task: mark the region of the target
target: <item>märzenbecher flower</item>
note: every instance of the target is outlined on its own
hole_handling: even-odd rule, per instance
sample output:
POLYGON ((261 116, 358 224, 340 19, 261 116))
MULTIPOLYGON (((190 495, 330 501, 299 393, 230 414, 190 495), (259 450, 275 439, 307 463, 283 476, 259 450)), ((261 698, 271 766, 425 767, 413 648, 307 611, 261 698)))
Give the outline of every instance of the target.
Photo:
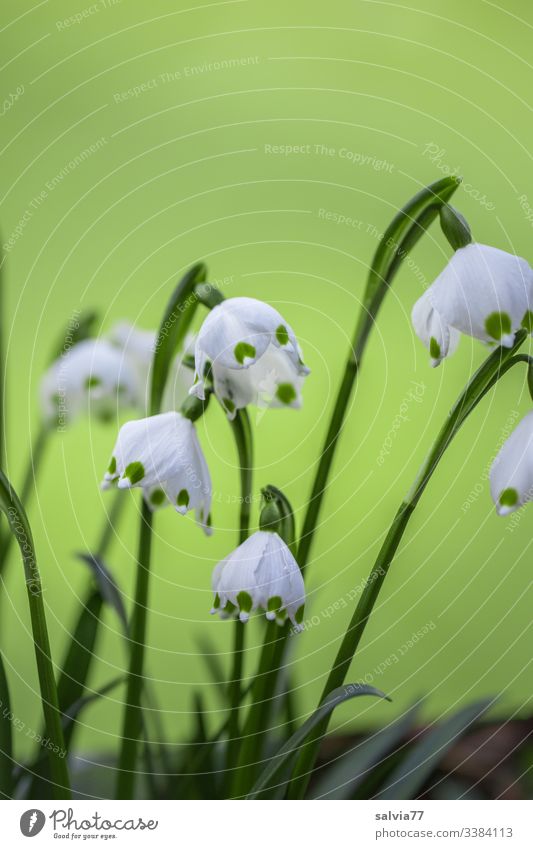
POLYGON ((210 511, 212 492, 210 474, 192 422, 177 412, 169 412, 128 422, 120 429, 109 466, 102 484, 103 488, 115 485, 122 489, 141 486, 146 503, 154 510, 170 503, 179 513, 185 514, 194 508, 198 522, 210 534, 210 511))
POLYGON ((496 506, 498 514, 502 516, 509 514, 527 502, 533 499, 533 411, 530 411, 520 422, 505 442, 493 463, 490 473, 490 480, 491 494, 496 506))
POLYGON ((412 313, 412 320, 415 331, 430 353, 432 366, 436 366, 456 348, 461 332, 486 343, 510 347, 513 343, 515 333, 522 328, 533 331, 533 271, 526 260, 493 247, 472 243, 457 250, 446 267, 420 299, 415 303, 412 313))
POLYGON ((305 602, 305 590, 302 575, 297 563, 286 544, 276 532, 259 530, 251 536, 214 568, 212 579, 212 588, 215 595, 215 602, 211 612, 226 613, 228 609, 237 611, 242 622, 246 622, 252 612, 260 608, 265 610, 266 618, 270 620, 282 620, 287 616, 296 627, 302 622, 305 602))
POLYGON ((250 404, 266 407, 300 407, 303 380, 310 370, 303 363, 302 354, 292 329, 274 308, 261 301, 245 297, 226 299, 213 309, 203 322, 195 344, 196 381, 190 392, 203 400, 206 370, 210 370, 216 395, 223 405, 230 419, 234 418, 236 411, 250 404))
POLYGON ((134 373, 120 352, 105 339, 86 339, 76 344, 62 354, 51 366, 43 376, 40 388, 41 403, 44 419, 49 422, 58 421, 65 423, 73 420, 81 413, 86 411, 102 419, 108 420, 118 413, 120 409, 132 406, 135 402, 137 387, 134 373))

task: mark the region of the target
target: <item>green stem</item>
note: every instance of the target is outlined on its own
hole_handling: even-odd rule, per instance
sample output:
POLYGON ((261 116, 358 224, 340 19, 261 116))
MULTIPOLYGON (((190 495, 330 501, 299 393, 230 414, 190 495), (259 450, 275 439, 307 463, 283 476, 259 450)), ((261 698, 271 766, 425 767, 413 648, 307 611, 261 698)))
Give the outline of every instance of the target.
MULTIPOLYGON (((40 466, 51 430, 48 425, 41 423, 34 440, 20 492, 20 501, 27 506, 38 471, 40 466)), ((2 535, 0 546, 0 576, 4 572, 13 539, 12 533, 7 532, 2 535)))
MULTIPOLYGON (((238 454, 240 481, 240 507, 239 530, 239 545, 247 539, 249 532, 252 495, 253 461, 253 443, 251 426, 248 413, 245 409, 238 411, 232 423, 232 427, 238 454)), ((237 760, 240 741, 240 707, 242 699, 243 662, 245 647, 245 624, 236 619, 234 623, 234 642, 232 659, 233 663, 229 685, 230 697, 230 713, 228 727, 227 769, 233 769, 237 760)))
POLYGON ((265 730, 272 701, 275 696, 273 691, 277 669, 275 662, 278 645, 284 642, 280 633, 280 629, 277 623, 268 621, 266 626, 264 639, 257 673, 254 679, 251 693, 252 697, 247 719, 242 732, 242 743, 240 749, 237 769, 235 770, 232 786, 232 797, 237 798, 246 796, 254 782, 256 775, 261 764, 265 738, 265 730))
MULTIPOLYGON (((143 682, 152 532, 152 514, 143 497, 140 522, 135 595, 129 637, 131 648, 121 746, 118 765, 117 786, 117 798, 128 799, 134 795, 138 747, 143 725, 141 701, 143 682)), ((183 340, 198 301, 194 293, 195 286, 206 278, 206 266, 199 262, 186 272, 175 289, 165 309, 156 340, 151 376, 149 415, 153 416, 159 414, 170 367, 177 348, 183 340)))
POLYGON ((114 496, 110 511, 106 514, 96 549, 96 558, 104 560, 108 548, 116 532, 117 526, 126 503, 125 493, 118 489, 114 496))
MULTIPOLYGON (((500 348, 492 353, 473 376, 446 419, 408 494, 400 506, 383 543, 339 649, 322 694, 320 702, 333 690, 343 684, 387 574, 405 530, 419 500, 447 448, 468 416, 487 393, 512 365, 522 361, 521 357, 514 357, 515 352, 525 340, 527 332, 521 331, 516 335, 513 347, 509 349, 500 348)), ((305 793, 321 740, 328 728, 329 716, 318 726, 299 756, 289 788, 289 798, 303 798, 305 793)))
POLYGON ((25 511, 18 497, 1 470, 0 472, 0 504, 7 517, 11 532, 16 539, 21 552, 27 589, 33 638, 46 733, 50 741, 49 753, 50 773, 53 788, 54 798, 61 799, 70 798, 70 781, 65 757, 66 753, 60 715, 57 690, 52 661, 42 593, 42 587, 31 530, 25 511))
POLYGON ((138 557, 135 596, 129 639, 131 646, 125 709, 122 736, 122 745, 118 766, 117 799, 132 799, 134 794, 138 748, 142 725, 141 697, 143 684, 146 627, 148 604, 150 560, 152 535, 152 512, 143 498, 139 537, 138 557))
POLYGON ((426 231, 438 214, 441 206, 448 201, 460 182, 455 178, 445 178, 424 189, 411 199, 397 214, 385 232, 375 253, 370 268, 363 303, 335 402, 332 415, 318 464, 303 524, 297 559, 301 569, 305 573, 322 503, 338 440, 360 367, 363 354, 382 303, 404 258, 426 231))

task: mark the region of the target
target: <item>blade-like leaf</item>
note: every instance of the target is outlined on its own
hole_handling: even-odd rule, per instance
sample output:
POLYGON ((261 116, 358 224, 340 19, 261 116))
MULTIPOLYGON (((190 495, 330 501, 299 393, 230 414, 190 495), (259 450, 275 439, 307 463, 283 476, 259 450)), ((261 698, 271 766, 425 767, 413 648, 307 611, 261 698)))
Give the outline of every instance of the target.
POLYGON ((126 634, 128 631, 128 620, 126 610, 123 602, 121 593, 110 571, 101 558, 95 555, 88 553, 78 553, 77 557, 85 563, 91 571, 102 599, 111 607, 115 610, 126 634))
POLYGON ((379 690, 370 686, 356 683, 342 686, 331 692, 319 707, 279 750, 263 771, 247 798, 252 799, 257 798, 261 793, 275 782, 282 772, 296 756, 299 750, 315 727, 339 705, 344 702, 358 696, 371 695, 391 701, 389 697, 379 690))
POLYGON ((0 797, 12 798, 13 778, 12 724, 10 698, 8 684, 2 657, 0 653, 0 797))
POLYGON ((159 413, 168 374, 174 355, 180 344, 184 339, 198 301, 197 297, 194 293, 195 286, 205 280, 207 271, 205 263, 198 263, 187 271, 173 293, 165 311, 158 333, 153 360, 152 370, 150 406, 151 416, 159 413))
POLYGON ((387 779, 387 786, 374 798, 404 800, 416 798, 416 794, 420 791, 445 754, 494 703, 496 699, 492 698, 479 701, 469 705, 425 733, 419 741, 412 746, 407 756, 387 779))
POLYGON ((341 756, 332 766, 323 768, 324 774, 314 787, 313 798, 318 799, 351 799, 355 790, 363 781, 371 769, 379 763, 393 751, 398 743, 404 739, 412 728, 419 708, 418 703, 397 721, 373 733, 356 745, 354 749, 341 756))

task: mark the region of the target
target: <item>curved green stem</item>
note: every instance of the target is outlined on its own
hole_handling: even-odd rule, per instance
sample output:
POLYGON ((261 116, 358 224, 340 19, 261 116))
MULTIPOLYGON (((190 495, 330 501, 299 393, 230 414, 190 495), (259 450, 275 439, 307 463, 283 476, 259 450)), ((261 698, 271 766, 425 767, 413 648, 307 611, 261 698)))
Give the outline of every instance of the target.
MULTIPOLYGON (((239 530, 239 544, 243 543, 249 535, 252 495, 253 459, 253 442, 251 425, 247 411, 243 409, 238 411, 232 423, 232 427, 238 454, 240 474, 240 507, 239 530)), ((227 769, 233 768, 238 757, 240 726, 240 707, 242 699, 243 662, 245 647, 245 630, 247 626, 238 619, 234 623, 234 641, 232 659, 233 664, 229 683, 230 699, 230 714, 228 728, 227 769)))
MULTIPOLYGON (((492 353, 473 376, 449 414, 405 499, 401 504, 383 543, 339 649, 322 694, 321 700, 337 687, 342 686, 404 532, 419 500, 447 448, 466 419, 496 382, 515 364, 522 361, 522 357, 514 357, 515 352, 526 339, 526 331, 521 331, 516 335, 513 347, 509 349, 499 348, 492 353)), ((329 724, 329 718, 319 725, 302 751, 297 762, 289 790, 289 798, 303 798, 320 744, 329 724)))
POLYGON ((42 593, 42 587, 31 530, 25 511, 18 497, 3 473, 0 470, 0 505, 7 518, 11 532, 17 541, 22 557, 29 603, 32 630, 45 726, 50 742, 49 752, 50 774, 53 785, 54 798, 61 799, 70 798, 70 781, 65 757, 66 753, 59 709, 57 689, 52 661, 42 593))
POLYGON ((301 569, 305 572, 336 447, 369 336, 382 303, 404 258, 426 231, 439 212, 440 207, 449 200, 459 184, 457 178, 447 177, 425 188, 409 201, 395 217, 385 232, 375 253, 370 269, 361 310, 335 402, 332 415, 316 472, 303 524, 297 559, 301 569))
MULTIPOLYGON (((40 466, 51 430, 48 425, 41 423, 34 440, 20 492, 20 499, 23 504, 28 503, 38 470, 40 466)), ((8 533, 3 533, 0 544, 0 576, 6 567, 7 560, 13 538, 12 534, 8 533)))

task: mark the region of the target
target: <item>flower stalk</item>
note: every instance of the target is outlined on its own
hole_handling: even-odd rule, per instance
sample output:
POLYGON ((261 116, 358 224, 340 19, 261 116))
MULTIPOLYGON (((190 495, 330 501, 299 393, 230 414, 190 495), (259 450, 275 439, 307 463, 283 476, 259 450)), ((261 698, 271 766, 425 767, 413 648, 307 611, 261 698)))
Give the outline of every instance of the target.
MULTIPOLYGON (((409 492, 399 508, 383 543, 341 644, 322 693, 321 700, 337 687, 343 684, 389 569, 410 519, 441 458, 466 419, 486 394, 513 364, 522 360, 514 355, 528 334, 523 330, 517 333, 512 348, 497 348, 485 361, 471 379, 449 414, 438 435, 409 492)), ((304 796, 321 740, 327 729, 329 722, 329 716, 317 728, 299 756, 289 788, 289 798, 300 798, 304 796)))
MULTIPOLYGON (((147 614, 148 609, 152 530, 152 512, 143 498, 140 521, 135 592, 129 639, 131 644, 126 697, 120 753, 119 757, 116 796, 120 799, 130 799, 134 796, 137 756, 142 724, 141 698, 143 685, 147 614)), ((186 273, 176 288, 167 306, 159 330, 155 348, 151 377, 150 398, 150 415, 157 415, 160 411, 167 379, 174 353, 184 338, 198 301, 194 293, 195 286, 206 279, 206 266, 199 262, 186 273)))

